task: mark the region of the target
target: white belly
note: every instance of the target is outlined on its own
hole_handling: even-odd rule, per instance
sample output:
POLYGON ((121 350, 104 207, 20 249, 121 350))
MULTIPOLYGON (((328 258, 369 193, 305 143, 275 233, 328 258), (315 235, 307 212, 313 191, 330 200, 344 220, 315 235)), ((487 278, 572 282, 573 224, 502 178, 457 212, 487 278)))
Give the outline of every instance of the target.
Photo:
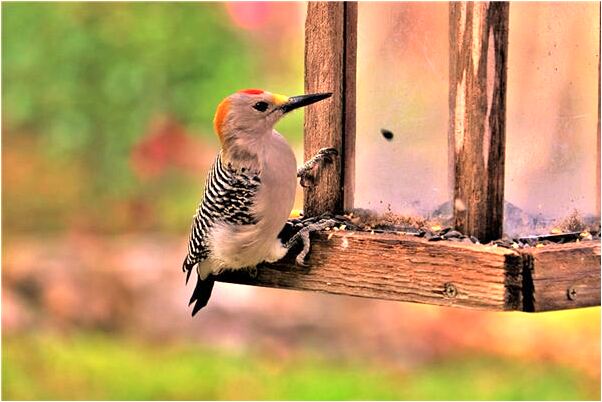
POLYGON ((244 225, 218 224, 212 228, 209 240, 209 245, 211 252, 208 260, 200 264, 200 271, 202 278, 211 273, 218 273, 225 269, 237 269, 251 267, 265 261, 273 262, 283 257, 286 251, 277 237, 287 221, 294 204, 296 188, 296 162, 294 154, 291 148, 279 134, 275 133, 275 136, 262 154, 261 185, 256 197, 254 208, 254 214, 257 219, 257 223, 253 225, 244 225))

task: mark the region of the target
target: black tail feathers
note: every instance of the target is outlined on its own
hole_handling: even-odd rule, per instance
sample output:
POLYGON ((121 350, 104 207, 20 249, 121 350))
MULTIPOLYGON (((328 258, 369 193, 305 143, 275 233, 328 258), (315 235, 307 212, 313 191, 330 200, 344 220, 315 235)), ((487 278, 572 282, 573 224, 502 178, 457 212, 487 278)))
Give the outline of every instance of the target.
POLYGON ((213 275, 209 275, 206 279, 202 280, 199 276, 191 298, 188 305, 195 303, 193 308, 192 315, 193 316, 201 309, 206 306, 209 300, 214 286, 215 280, 213 275))
POLYGON ((188 255, 184 260, 182 267, 182 271, 186 272, 186 279, 185 283, 187 284, 188 282, 193 269, 197 262, 193 262, 189 259, 188 255))

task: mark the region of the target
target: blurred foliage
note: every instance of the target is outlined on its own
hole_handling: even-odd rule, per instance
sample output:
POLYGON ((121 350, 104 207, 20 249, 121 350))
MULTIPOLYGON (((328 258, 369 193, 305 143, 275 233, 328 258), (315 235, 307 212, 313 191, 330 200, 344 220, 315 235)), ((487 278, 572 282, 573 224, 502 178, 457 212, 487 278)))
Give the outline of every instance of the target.
MULTIPOLYGON (((294 82, 290 78, 301 73, 290 60, 302 60, 302 52, 295 57, 285 52, 277 61, 282 73, 276 77, 261 74, 269 55, 263 54, 243 30, 232 23, 222 3, 3 3, 2 8, 3 154, 20 153, 21 157, 4 164, 3 186, 7 196, 3 203, 8 227, 24 230, 53 230, 67 228, 76 222, 99 231, 111 231, 146 228, 187 230, 190 217, 200 196, 204 172, 197 169, 183 178, 180 170, 156 183, 140 182, 131 168, 131 151, 142 140, 155 116, 164 116, 183 125, 194 140, 215 151, 217 144, 212 131, 212 120, 215 107, 222 98, 241 88, 258 86, 278 91, 298 89, 302 84, 302 74, 294 82), (29 163, 39 167, 22 181, 7 178, 29 163), (48 187, 51 182, 52 195, 46 196, 42 187, 48 187), (143 217, 151 213, 158 217, 146 222, 143 217)), ((300 112, 284 124, 287 131, 300 138, 302 116, 300 112)))
POLYGON ((123 190, 129 176, 125 157, 134 142, 143 132, 152 114, 159 111, 170 114, 187 124, 203 124, 205 130, 209 131, 215 104, 238 83, 243 86, 252 71, 247 50, 218 13, 219 9, 210 5, 186 4, 26 4, 8 3, 3 13, 3 42, 4 102, 10 133, 12 127, 24 127, 43 136, 44 148, 60 157, 71 157, 84 152, 107 193, 117 194, 123 190))
POLYGON ((563 400, 600 399, 598 382, 562 366, 531 364, 484 356, 461 356, 407 371, 352 362, 333 362, 314 357, 260 357, 252 353, 225 351, 190 345, 174 345, 143 343, 92 334, 82 334, 69 338, 32 336, 5 338, 2 356, 2 389, 5 399, 121 399, 125 400, 186 399, 270 399, 293 400, 398 399, 471 400, 475 399, 514 400, 563 400))

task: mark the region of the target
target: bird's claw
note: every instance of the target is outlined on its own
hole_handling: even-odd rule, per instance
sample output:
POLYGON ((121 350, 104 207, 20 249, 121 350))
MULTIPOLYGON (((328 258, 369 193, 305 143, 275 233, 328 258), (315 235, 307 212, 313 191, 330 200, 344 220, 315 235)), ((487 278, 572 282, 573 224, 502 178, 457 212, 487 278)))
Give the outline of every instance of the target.
POLYGON ((315 185, 315 177, 308 171, 305 172, 299 175, 300 179, 300 183, 301 187, 305 188, 312 187, 315 185))
POLYGON ((333 219, 324 219, 310 224, 304 227, 289 240, 285 246, 288 249, 292 248, 296 243, 297 241, 301 240, 303 245, 302 251, 296 256, 295 261, 297 265, 304 267, 308 266, 305 262, 305 258, 309 252, 311 244, 310 239, 310 234, 314 232, 322 230, 336 226, 337 222, 333 219))
POLYGON ((334 161, 334 157, 339 155, 338 151, 334 148, 330 147, 326 147, 320 149, 314 156, 301 167, 298 170, 297 174, 300 179, 300 185, 305 188, 307 187, 311 187, 315 185, 315 171, 321 163, 331 163, 334 161))
POLYGON ((309 266, 305 261, 305 254, 301 253, 299 253, 295 259, 295 263, 299 266, 305 268, 309 266))
POLYGON ((333 162, 333 157, 339 155, 338 151, 335 148, 329 147, 325 148, 321 148, 316 155, 316 156, 322 158, 320 159, 326 162, 331 163, 333 162))

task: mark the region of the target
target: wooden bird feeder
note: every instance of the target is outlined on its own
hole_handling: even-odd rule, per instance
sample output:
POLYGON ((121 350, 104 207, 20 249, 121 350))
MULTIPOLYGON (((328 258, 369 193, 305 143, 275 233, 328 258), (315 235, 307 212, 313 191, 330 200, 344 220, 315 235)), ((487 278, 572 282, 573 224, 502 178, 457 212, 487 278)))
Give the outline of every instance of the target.
MULTIPOLYGON (((447 241, 433 242, 403 234, 338 231, 333 234, 320 233, 315 236, 306 269, 296 266, 290 260, 260 267, 256 279, 243 272, 225 273, 219 279, 226 282, 439 305, 503 311, 513 310, 534 312, 600 305, 600 242, 595 240, 524 249, 509 249, 477 244, 466 244, 447 241)), ((509 2, 494 2, 481 4, 459 2, 449 4, 450 37, 449 102, 449 155, 454 179, 453 196, 464 200, 461 208, 454 209, 454 224, 459 231, 486 240, 498 239, 502 235, 504 187, 506 98, 509 19, 509 2), (475 60, 471 49, 479 45, 483 53, 493 52, 494 57, 485 57, 475 60), (486 29, 464 31, 464 26, 475 19, 486 29), (475 63, 480 63, 479 74, 466 73, 475 63), (487 84, 494 93, 487 97, 487 84)), ((304 189, 304 210, 306 216, 317 216, 325 212, 341 213, 353 207, 355 166, 357 3, 339 2, 309 2, 305 30, 305 93, 333 91, 332 101, 319 103, 306 109, 304 145, 306 159, 323 147, 336 147, 342 156, 322 171, 316 187, 304 189)), ((598 162, 600 158, 600 119, 598 110, 598 162)), ((598 164, 597 168, 598 192, 600 169, 598 164)))

